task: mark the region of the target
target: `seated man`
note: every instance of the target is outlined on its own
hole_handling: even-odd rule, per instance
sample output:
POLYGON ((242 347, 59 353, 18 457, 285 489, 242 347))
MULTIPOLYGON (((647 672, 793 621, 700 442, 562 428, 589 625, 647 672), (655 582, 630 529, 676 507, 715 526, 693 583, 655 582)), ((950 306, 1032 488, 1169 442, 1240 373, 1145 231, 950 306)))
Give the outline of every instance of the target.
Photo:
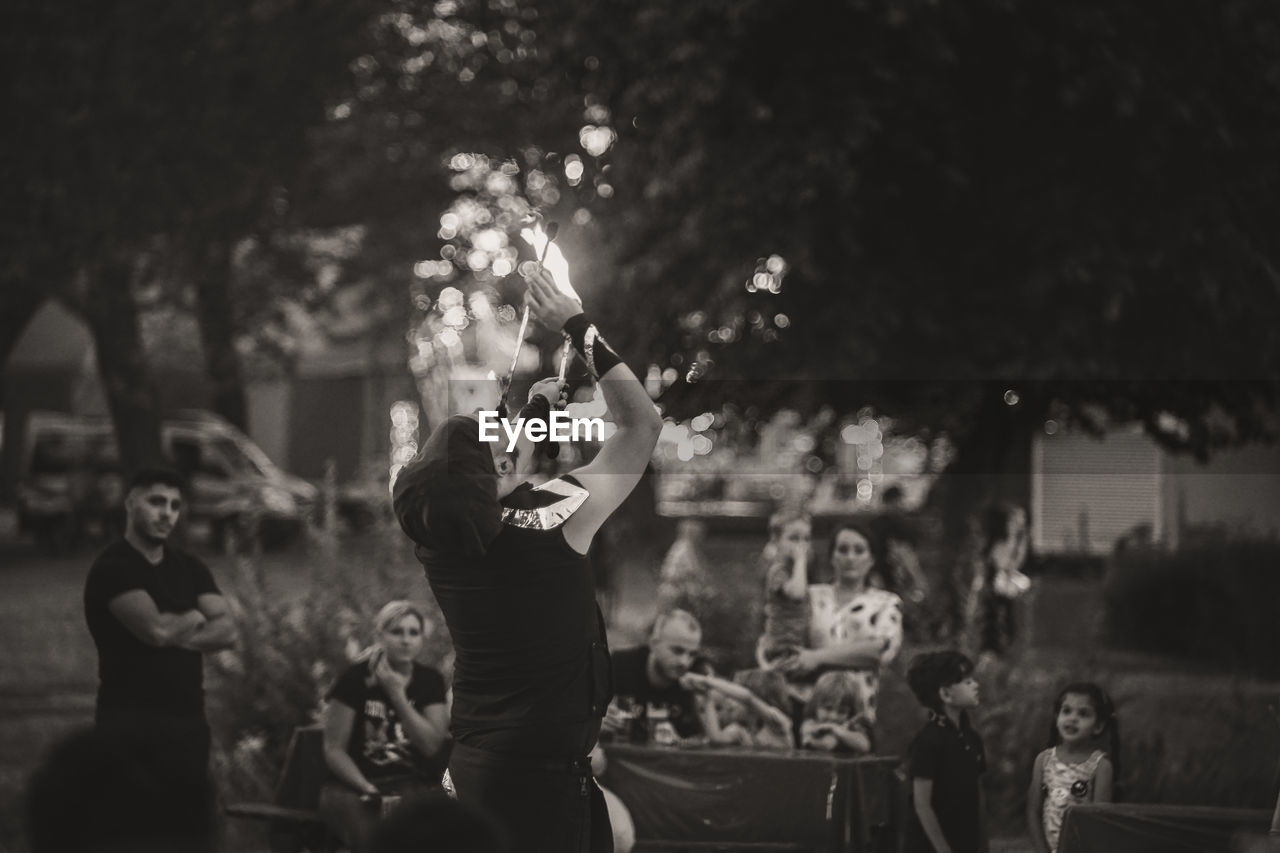
POLYGON ((671 729, 681 740, 703 736, 706 729, 692 686, 687 679, 701 645, 701 628, 696 618, 688 612, 676 609, 659 615, 655 622, 647 645, 615 651, 612 655, 614 675, 615 698, 607 710, 601 731, 617 740, 627 740, 632 717, 645 721, 648 738, 660 741, 671 737, 671 729), (661 725, 665 719, 669 727, 661 725))

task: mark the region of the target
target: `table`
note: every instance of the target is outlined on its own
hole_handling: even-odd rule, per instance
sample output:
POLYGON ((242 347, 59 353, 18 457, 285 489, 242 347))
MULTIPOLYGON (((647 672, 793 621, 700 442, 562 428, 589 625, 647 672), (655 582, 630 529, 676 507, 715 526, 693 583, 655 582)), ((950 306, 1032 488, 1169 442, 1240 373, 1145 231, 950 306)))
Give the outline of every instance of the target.
POLYGON ((1087 853, 1092 850, 1110 853, 1185 853, 1233 849, 1233 839, 1248 833, 1265 833, 1271 817, 1271 811, 1194 806, 1122 803, 1118 804, 1083 804, 1070 807, 1066 812, 1060 836, 1059 853, 1087 853))
POLYGON ((897 796, 900 786, 894 773, 900 758, 880 756, 853 758, 808 751, 764 752, 735 748, 680 748, 611 743, 604 746, 609 765, 601 781, 627 805, 635 822, 637 839, 642 841, 727 842, 801 842, 821 851, 866 853, 878 849, 892 849, 892 841, 879 848, 880 840, 895 838, 897 796))

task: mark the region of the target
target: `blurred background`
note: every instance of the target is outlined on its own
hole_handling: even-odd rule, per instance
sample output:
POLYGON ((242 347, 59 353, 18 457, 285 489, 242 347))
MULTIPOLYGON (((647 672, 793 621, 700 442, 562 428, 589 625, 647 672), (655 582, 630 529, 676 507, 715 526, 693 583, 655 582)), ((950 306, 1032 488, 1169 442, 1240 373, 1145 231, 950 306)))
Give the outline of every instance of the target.
MULTIPOLYGON (((122 477, 144 462, 168 460, 194 484, 182 540, 208 559, 246 625, 245 649, 220 654, 212 669, 218 780, 229 797, 269 792, 291 727, 307 719, 362 621, 390 595, 431 596, 388 511, 388 481, 444 416, 491 397, 492 379, 516 364, 515 393, 558 368, 559 337, 538 328, 520 343, 521 265, 535 256, 521 230, 559 223, 556 245, 588 310, 668 419, 650 473, 605 531, 593 560, 616 646, 641 638, 654 610, 680 585, 700 587, 709 642, 726 666, 742 658, 759 629, 757 559, 773 509, 803 503, 815 514, 817 548, 836 519, 860 513, 907 528, 928 588, 908 609, 908 640, 918 648, 961 642, 982 509, 999 501, 1027 512, 1032 586, 1019 653, 1008 662, 986 722, 1014 733, 996 744, 990 788, 1005 834, 1018 835, 1024 786, 1057 687, 1073 674, 1103 681, 1117 694, 1133 751, 1127 795, 1137 801, 1270 806, 1277 792, 1280 558, 1280 240, 1280 11, 1263 0, 1035 4, 1016 0, 847 0, 837 3, 507 0, 194 0, 182 4, 13 0, 0 13, 5 72, 0 307, 0 638, 0 848, 22 850, 20 791, 45 747, 91 715, 96 663, 79 605, 92 554, 121 530, 122 477), (662 567, 683 520, 703 567, 687 578, 662 567)), ((574 413, 608 417, 580 366, 572 366, 574 413)), ((596 451, 583 441, 561 454, 567 467, 596 451)), ((449 638, 438 623, 431 655, 446 661, 449 638)))

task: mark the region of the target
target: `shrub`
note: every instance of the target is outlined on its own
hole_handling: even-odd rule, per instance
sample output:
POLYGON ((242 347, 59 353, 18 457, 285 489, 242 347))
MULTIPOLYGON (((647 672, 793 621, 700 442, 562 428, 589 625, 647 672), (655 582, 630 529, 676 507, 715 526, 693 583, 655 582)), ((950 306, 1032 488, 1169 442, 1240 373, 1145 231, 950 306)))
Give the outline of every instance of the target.
POLYGON ((1047 746, 1054 698, 1065 684, 1082 680, 1099 682, 1115 700, 1120 728, 1120 774, 1116 781, 1116 798, 1128 802, 1180 804, 1248 808, 1271 808, 1275 795, 1275 756, 1280 750, 1280 729, 1273 714, 1274 687, 1241 679, 1183 673, 1120 670, 1104 662, 1082 658, 1052 663, 1041 661, 1014 669, 1004 683, 981 676, 983 703, 974 718, 987 746, 988 772, 983 782, 988 795, 988 810, 997 834, 1024 834, 1026 795, 1035 756, 1047 746))
POLYGON ((1115 647, 1166 654, 1216 665, 1227 670, 1272 677, 1280 676, 1280 629, 1274 614, 1275 602, 1280 599, 1280 544, 1268 542, 1240 542, 1209 545, 1172 553, 1149 550, 1123 551, 1114 556, 1106 577, 1104 630, 1108 642, 1115 647))
POLYGON ((422 600, 421 570, 400 530, 388 524, 344 548, 323 530, 312 530, 298 558, 311 566, 307 585, 289 596, 267 577, 262 561, 246 555, 237 559, 237 571, 225 591, 240 630, 237 646, 216 656, 210 680, 209 713, 214 735, 213 772, 226 799, 269 799, 294 727, 318 721, 326 691, 339 671, 371 640, 371 620, 387 600, 406 597, 419 603, 436 628, 428 637, 421 661, 439 667, 452 647, 435 599, 422 600))

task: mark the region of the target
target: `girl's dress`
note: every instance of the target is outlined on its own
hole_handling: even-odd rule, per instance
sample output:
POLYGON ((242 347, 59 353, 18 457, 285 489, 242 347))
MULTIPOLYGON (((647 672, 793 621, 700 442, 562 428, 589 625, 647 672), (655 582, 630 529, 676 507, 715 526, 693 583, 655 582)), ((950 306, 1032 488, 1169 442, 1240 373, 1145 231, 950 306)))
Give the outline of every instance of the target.
POLYGON ((1057 746, 1050 750, 1043 767, 1042 788, 1045 794, 1042 812, 1043 826, 1046 840, 1051 850, 1057 851, 1061 825, 1066 808, 1071 805, 1091 801, 1093 790, 1093 779, 1100 761, 1106 756, 1102 750, 1096 750, 1081 763, 1068 763, 1058 757, 1057 746))

